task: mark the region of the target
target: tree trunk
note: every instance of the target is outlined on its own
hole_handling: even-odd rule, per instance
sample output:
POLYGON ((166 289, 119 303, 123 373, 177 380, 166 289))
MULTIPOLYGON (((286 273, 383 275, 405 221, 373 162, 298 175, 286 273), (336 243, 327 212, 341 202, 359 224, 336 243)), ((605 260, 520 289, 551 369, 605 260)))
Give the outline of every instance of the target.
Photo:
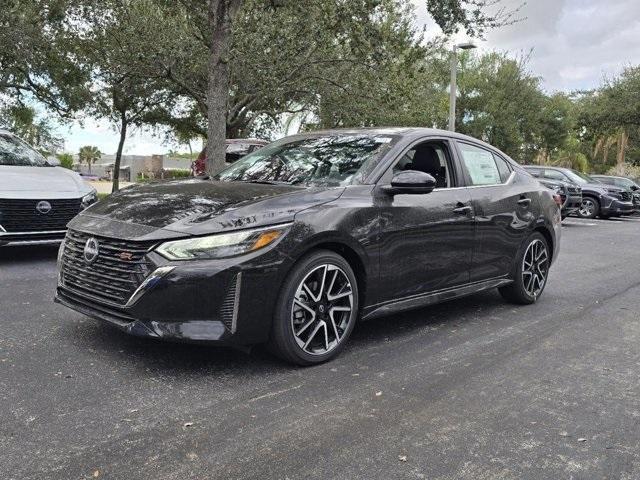
POLYGON ((121 115, 120 134, 120 138, 114 164, 113 175, 112 193, 119 191, 119 184, 120 170, 123 148, 125 141, 127 132, 128 122, 126 115, 126 113, 122 112, 121 115))
POLYGON ((617 163, 618 166, 623 165, 625 162, 627 143, 628 145, 628 135, 624 128, 623 130, 622 128, 618 142, 617 163))
POLYGON ((209 0, 208 20, 211 33, 211 37, 208 72, 208 116, 206 170, 210 174, 215 174, 225 166, 225 156, 226 124, 229 95, 229 60, 232 30, 232 23, 233 17, 240 5, 242 0, 209 0))

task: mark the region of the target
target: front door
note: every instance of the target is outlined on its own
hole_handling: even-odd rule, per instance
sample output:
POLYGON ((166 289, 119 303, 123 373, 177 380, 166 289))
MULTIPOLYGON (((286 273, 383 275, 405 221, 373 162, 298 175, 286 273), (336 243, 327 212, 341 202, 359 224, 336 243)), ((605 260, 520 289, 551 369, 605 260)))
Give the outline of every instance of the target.
POLYGON ((427 194, 398 194, 392 197, 379 193, 376 200, 380 213, 380 265, 381 291, 378 297, 380 302, 405 298, 468 283, 475 232, 474 215, 468 188, 457 187, 461 173, 455 166, 450 140, 443 139, 418 143, 408 148, 394 166, 382 177, 381 184, 390 183, 393 174, 403 170, 418 170, 431 174, 437 181, 436 190, 427 194))

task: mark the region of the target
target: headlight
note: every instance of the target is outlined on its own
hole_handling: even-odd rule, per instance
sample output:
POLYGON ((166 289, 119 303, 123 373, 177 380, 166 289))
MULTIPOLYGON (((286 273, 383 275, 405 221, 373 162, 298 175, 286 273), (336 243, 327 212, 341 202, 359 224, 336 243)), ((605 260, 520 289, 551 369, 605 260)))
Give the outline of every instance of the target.
POLYGON ((92 204, 97 202, 97 191, 94 189, 88 194, 83 197, 81 203, 81 207, 83 210, 87 208, 92 204))
POLYGON ((156 251, 169 260, 209 259, 230 257, 258 250, 271 244, 284 235, 291 224, 286 224, 257 229, 247 230, 174 241, 165 242, 158 247, 156 251))

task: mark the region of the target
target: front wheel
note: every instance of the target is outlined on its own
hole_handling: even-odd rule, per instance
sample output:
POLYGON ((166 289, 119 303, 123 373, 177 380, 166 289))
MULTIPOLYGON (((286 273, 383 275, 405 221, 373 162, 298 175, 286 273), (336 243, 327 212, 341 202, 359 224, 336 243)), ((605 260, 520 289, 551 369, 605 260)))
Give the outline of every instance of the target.
POLYGON ((584 197, 582 201, 581 205, 578 211, 579 216, 582 218, 593 219, 597 217, 600 211, 600 205, 597 199, 588 197, 584 197))
POLYGON ((547 242, 543 235, 538 232, 534 232, 526 241, 516 261, 514 283, 499 289, 502 296, 508 301, 519 304, 534 304, 543 292, 547 282, 551 258, 547 242))
POLYGON ((333 252, 322 250, 306 255, 295 265, 283 284, 276 308, 269 345, 271 350, 277 355, 287 361, 304 366, 322 363, 335 357, 343 348, 353 329, 358 313, 358 289, 355 275, 347 260, 333 252))

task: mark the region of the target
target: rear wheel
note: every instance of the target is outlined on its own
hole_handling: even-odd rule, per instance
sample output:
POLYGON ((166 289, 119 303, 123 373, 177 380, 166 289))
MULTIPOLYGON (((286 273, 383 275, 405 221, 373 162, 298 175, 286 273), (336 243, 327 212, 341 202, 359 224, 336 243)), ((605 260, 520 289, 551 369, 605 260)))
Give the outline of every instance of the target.
POLYGON ((548 245, 546 240, 543 235, 538 232, 534 232, 525 242, 519 254, 515 268, 514 283, 499 289, 502 296, 508 301, 519 304, 530 304, 535 303, 542 293, 546 285, 548 276, 551 259, 548 245))
POLYGON ((287 361, 303 366, 322 363, 336 356, 343 348, 353 329, 358 314, 358 292, 355 274, 346 260, 334 252, 322 250, 310 254, 303 258, 295 265, 282 286, 274 318, 269 346, 272 352, 287 361))
POLYGON ((579 217, 584 218, 593 219, 597 217, 600 211, 600 205, 598 200, 594 198, 588 197, 584 197, 582 201, 581 205, 578 211, 579 217))

